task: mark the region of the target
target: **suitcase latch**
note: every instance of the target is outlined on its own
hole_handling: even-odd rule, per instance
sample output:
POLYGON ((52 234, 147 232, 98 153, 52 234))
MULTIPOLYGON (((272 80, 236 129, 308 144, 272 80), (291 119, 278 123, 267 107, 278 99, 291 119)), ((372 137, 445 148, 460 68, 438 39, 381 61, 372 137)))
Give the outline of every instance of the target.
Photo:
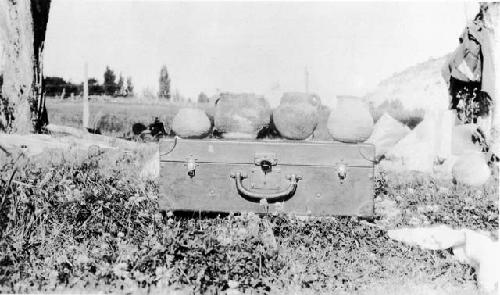
POLYGON ((255 153, 254 156, 254 162, 256 166, 260 166, 262 168, 263 172, 267 174, 267 173, 271 171, 272 167, 277 165, 277 157, 276 153, 255 153))
POLYGON ((337 166, 337 175, 340 180, 341 181, 345 180, 345 179, 347 176, 347 166, 344 164, 342 163, 337 166))
POLYGON ((197 158, 196 160, 191 154, 187 160, 187 163, 185 164, 187 167, 187 173, 191 178, 195 176, 196 166, 198 166, 198 164, 196 162, 197 158))

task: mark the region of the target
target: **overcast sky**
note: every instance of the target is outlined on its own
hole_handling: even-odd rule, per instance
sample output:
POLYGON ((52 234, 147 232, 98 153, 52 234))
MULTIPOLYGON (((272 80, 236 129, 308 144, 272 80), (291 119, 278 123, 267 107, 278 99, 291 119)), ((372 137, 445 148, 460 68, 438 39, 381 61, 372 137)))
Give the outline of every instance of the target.
POLYGON ((159 72, 162 64, 166 64, 171 75, 172 87, 187 97, 196 98, 201 90, 211 96, 218 89, 225 91, 252 92, 266 95, 273 101, 285 91, 304 91, 304 71, 308 67, 311 91, 317 92, 326 104, 338 94, 363 95, 383 79, 407 67, 434 57, 439 57, 453 50, 467 19, 477 12, 475 4, 459 2, 260 2, 201 2, 52 0, 45 49, 45 74, 60 76, 81 83, 84 60, 89 62, 89 74, 102 82, 105 65, 126 76, 131 76, 138 91, 146 87, 157 90, 159 72))

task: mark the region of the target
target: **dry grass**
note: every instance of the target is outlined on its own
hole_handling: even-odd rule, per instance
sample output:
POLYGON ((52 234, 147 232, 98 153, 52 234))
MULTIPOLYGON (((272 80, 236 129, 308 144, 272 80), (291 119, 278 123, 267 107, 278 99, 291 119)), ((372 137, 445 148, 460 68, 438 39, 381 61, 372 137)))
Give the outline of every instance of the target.
MULTIPOLYGON (((147 125, 153 122, 156 116, 164 123, 168 133, 173 118, 179 109, 183 107, 198 107, 204 109, 209 115, 213 115, 213 107, 207 104, 174 103, 162 102, 150 103, 129 99, 122 99, 116 102, 111 102, 107 100, 92 100, 89 104, 89 110, 90 116, 89 120, 90 128, 96 129, 100 129, 102 133, 111 136, 128 138, 132 136, 132 125, 139 122, 147 125)), ((78 127, 82 127, 82 102, 66 100, 48 99, 46 104, 49 116, 49 122, 54 124, 78 127)))
POLYGON ((2 164, 0 192, 0 292, 88 292, 95 291, 137 293, 202 293, 215 293, 233 286, 241 292, 354 294, 422 294, 423 289, 436 294, 450 294, 462 289, 479 294, 475 286, 475 273, 472 267, 458 263, 448 251, 430 251, 404 245, 389 239, 385 229, 402 226, 440 223, 490 230, 498 229, 498 201, 491 196, 498 193, 495 180, 480 189, 454 185, 421 175, 387 175, 378 172, 376 206, 379 217, 372 222, 346 217, 306 219, 281 214, 260 217, 250 214, 211 217, 162 214, 158 209, 158 189, 156 180, 141 180, 137 174, 145 154, 110 151, 90 158, 54 153, 42 155, 35 159, 11 158, 2 164), (393 207, 383 205, 391 199, 393 207))

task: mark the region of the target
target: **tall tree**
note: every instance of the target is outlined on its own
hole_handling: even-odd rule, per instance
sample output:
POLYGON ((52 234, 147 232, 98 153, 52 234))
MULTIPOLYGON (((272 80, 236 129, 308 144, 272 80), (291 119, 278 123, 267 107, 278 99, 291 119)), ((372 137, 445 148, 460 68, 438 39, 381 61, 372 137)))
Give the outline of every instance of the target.
POLYGON ((208 103, 209 101, 209 99, 207 95, 203 92, 202 92, 198 95, 198 99, 197 102, 200 103, 208 103))
POLYGON ((127 95, 129 96, 133 96, 134 94, 134 87, 132 82, 132 78, 130 76, 128 77, 127 78, 126 82, 127 86, 126 84, 127 95))
POLYGON ((117 91, 120 96, 126 96, 126 88, 125 81, 121 73, 120 73, 117 85, 117 91))
POLYGON ((169 100, 171 98, 170 87, 170 79, 166 65, 163 65, 160 72, 159 83, 159 92, 158 96, 161 98, 165 98, 169 100))
POLYGON ((15 133, 24 133, 39 132, 48 121, 43 93, 43 77, 42 56, 51 0, 20 0, 18 1, 0 1, 0 40, 3 44, 4 50, 3 62, 4 68, 4 79, 2 87, 2 97, 0 101, 0 130, 15 133))
POLYGON ((106 95, 113 95, 115 92, 117 88, 116 80, 116 76, 113 70, 111 70, 109 66, 106 66, 106 69, 104 73, 104 90, 106 95))
POLYGON ((124 86, 124 79, 121 73, 120 72, 119 78, 117 83, 117 87, 120 89, 122 89, 124 86))

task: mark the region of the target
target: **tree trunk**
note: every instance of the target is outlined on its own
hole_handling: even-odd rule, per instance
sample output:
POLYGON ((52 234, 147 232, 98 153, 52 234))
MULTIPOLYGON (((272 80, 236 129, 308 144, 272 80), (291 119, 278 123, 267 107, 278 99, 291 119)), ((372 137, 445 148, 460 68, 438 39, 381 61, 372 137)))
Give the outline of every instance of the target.
POLYGON ((483 67, 481 81, 481 90, 489 94, 493 102, 491 116, 491 151, 498 156, 500 152, 500 77, 498 77, 500 70, 500 55, 498 51, 500 48, 500 3, 496 2, 490 3, 481 3, 479 13, 474 21, 470 26, 470 33, 477 39, 481 46, 481 52, 483 56, 483 67))
POLYGON ((43 96, 42 59, 43 46, 50 5, 50 0, 1 0, 0 5, 0 41, 4 51, 2 63, 4 67, 3 72, 2 97, 0 101, 0 131, 15 133, 26 133, 39 132, 47 122, 47 118, 43 96))
POLYGON ((484 67, 484 77, 482 81, 482 85, 483 91, 487 92, 493 100, 492 119, 492 128, 491 137, 492 143, 491 148, 493 153, 500 156, 500 81, 500 53, 498 52, 500 49, 500 5, 499 1, 494 3, 490 3, 482 4, 481 9, 484 17, 483 21, 486 33, 485 39, 482 45, 485 64, 484 67), (487 56, 490 62, 486 65, 487 60, 487 56))

